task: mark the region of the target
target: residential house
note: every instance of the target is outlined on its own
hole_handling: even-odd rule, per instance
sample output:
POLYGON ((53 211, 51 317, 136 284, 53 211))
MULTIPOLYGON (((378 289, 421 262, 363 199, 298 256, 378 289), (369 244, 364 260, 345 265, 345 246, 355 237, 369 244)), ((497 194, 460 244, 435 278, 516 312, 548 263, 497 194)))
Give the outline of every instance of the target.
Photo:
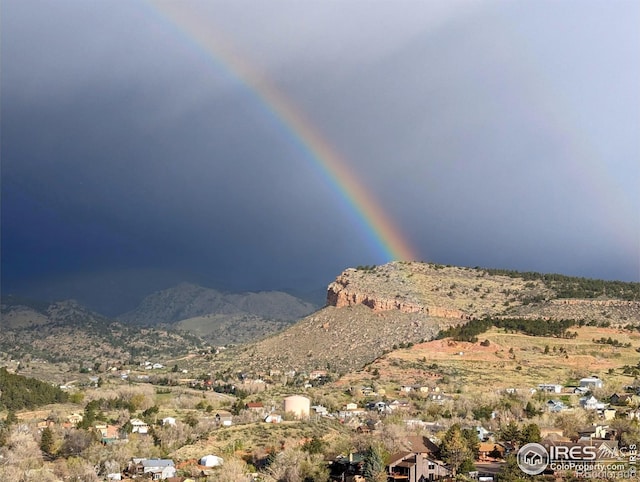
POLYGON ((265 410, 264 406, 262 402, 248 402, 245 406, 246 409, 252 412, 258 413, 262 414, 265 410))
POLYGON ((579 441, 583 441, 587 442, 593 439, 606 439, 609 433, 609 426, 605 425, 594 425, 590 426, 582 427, 578 429, 579 441))
POLYGON ((640 404, 640 396, 633 394, 627 393, 620 395, 614 393, 610 398, 610 404, 625 406, 623 405, 638 407, 640 404))
POLYGON ((223 413, 221 412, 216 414, 215 418, 218 425, 225 426, 231 426, 233 422, 232 414, 228 413, 223 413))
POLYGON ((330 463, 329 467, 330 473, 329 478, 331 481, 342 482, 364 482, 364 478, 362 475, 363 464, 365 456, 361 453, 351 453, 347 456, 339 456, 330 463))
POLYGON ((580 387, 591 389, 596 388, 602 388, 603 386, 603 381, 596 376, 589 376, 591 377, 587 377, 580 379, 579 384, 580 387))
POLYGON ((604 410, 605 404, 598 401, 593 395, 589 397, 583 397, 579 399, 580 405, 586 410, 604 410))
POLYGON ((561 393, 562 391, 562 385, 556 384, 539 384, 538 386, 538 390, 548 393, 561 393))
POLYGON ((481 442, 484 441, 488 440, 489 437, 491 433, 488 430, 481 426, 477 426, 476 425, 475 430, 478 436, 478 438, 481 442))
POLYGON ((563 430, 559 428, 546 428, 542 427, 541 429, 540 427, 540 434, 542 439, 557 439, 555 440, 563 439, 563 430))
POLYGON ((133 462, 130 466, 129 471, 130 475, 140 475, 148 477, 151 476, 151 480, 163 480, 176 476, 176 468, 172 459, 142 459, 138 458, 133 460, 133 462))
POLYGON ((622 397, 624 397, 624 395, 620 395, 616 393, 613 393, 609 398, 609 402, 614 405, 623 405, 624 403, 624 401, 622 401, 622 397))
POLYGON ((387 467, 388 481, 415 482, 421 482, 429 480, 436 480, 448 477, 451 473, 443 463, 423 453, 407 452, 399 452, 391 456, 387 467))
POLYGON ((163 426, 170 425, 175 426, 176 424, 176 419, 173 417, 166 417, 162 419, 162 424, 163 426))
POLYGON ((317 414, 315 415, 324 416, 328 416, 328 412, 327 408, 321 405, 316 405, 309 407, 317 414))
POLYGON ((382 421, 378 420, 368 419, 363 423, 357 418, 353 418, 345 422, 345 426, 352 428, 359 433, 370 433, 374 431, 382 429, 382 421))
POLYGON ((394 411, 397 410, 405 410, 409 408, 411 403, 407 400, 402 399, 400 400, 395 400, 388 405, 390 409, 394 411))
POLYGON ((506 451, 504 446, 499 443, 495 443, 483 442, 479 444, 478 459, 482 461, 486 461, 492 459, 496 459, 498 458, 503 459, 506 451))
POLYGON ((406 439, 406 444, 408 449, 413 452, 422 454, 431 458, 435 458, 439 451, 439 447, 426 436, 408 436, 406 439))
POLYGON ((368 387, 362 387, 361 390, 362 395, 366 396, 370 396, 375 394, 375 393, 372 387, 368 387))
POLYGON ((565 410, 567 408, 563 402, 559 400, 551 400, 547 401, 546 406, 548 411, 554 413, 558 413, 565 410))
POLYGON ((148 432, 148 424, 140 419, 135 418, 130 420, 131 428, 132 426, 131 433, 147 434, 148 432))
POLYGON ((386 402, 382 401, 377 401, 379 402, 371 402, 366 405, 367 410, 375 410, 381 413, 390 413, 391 411, 390 407, 388 406, 386 402))
POLYGON ((94 429, 100 437, 103 444, 110 444, 116 442, 120 437, 120 433, 121 427, 98 422, 94 424, 94 429))
POLYGON ((347 419, 359 416, 365 414, 365 410, 357 408, 357 404, 351 403, 346 405, 346 407, 351 407, 338 411, 338 418, 343 419, 347 419))

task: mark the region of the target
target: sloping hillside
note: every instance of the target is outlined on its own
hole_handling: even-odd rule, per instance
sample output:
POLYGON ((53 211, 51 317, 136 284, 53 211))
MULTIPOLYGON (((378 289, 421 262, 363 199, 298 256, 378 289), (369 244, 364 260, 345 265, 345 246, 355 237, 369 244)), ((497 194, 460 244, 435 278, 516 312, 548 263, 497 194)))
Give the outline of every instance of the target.
MULTIPOLYGON (((538 274, 491 273, 483 269, 448 267, 423 263, 394 262, 383 266, 347 269, 328 287, 327 306, 283 332, 260 342, 225 353, 223 357, 235 366, 257 370, 326 368, 327 364, 337 371, 352 370, 372 361, 394 347, 430 339, 443 328, 461 324, 476 318, 489 317, 569 319, 607 325, 640 325, 640 301, 632 298, 640 291, 639 283, 622 283, 625 300, 605 295, 610 282, 598 282, 552 275, 553 283, 538 274), (599 296, 587 299, 559 298, 558 292, 577 292, 581 285, 600 286, 603 292, 599 296)), ((588 292, 593 296, 600 294, 595 288, 588 292)))
POLYGON ((125 362, 137 357, 157 357, 166 358, 200 348, 205 345, 200 339, 192 335, 168 330, 147 328, 143 329, 129 327, 119 322, 105 318, 88 310, 74 301, 55 302, 49 305, 40 303, 36 304, 10 298, 3 299, 0 329, 0 351, 3 355, 20 360, 27 358, 40 359, 50 362, 85 363, 114 363, 125 362))
POLYGON ((354 307, 337 308, 329 306, 307 317, 283 332, 259 342, 247 345, 223 352, 224 357, 235 366, 248 370, 259 371, 269 369, 323 369, 328 366, 341 371, 355 369, 371 361, 396 346, 407 342, 431 339, 442 328, 449 326, 451 320, 429 318, 425 316, 392 311, 377 313, 365 306, 359 305, 354 307))

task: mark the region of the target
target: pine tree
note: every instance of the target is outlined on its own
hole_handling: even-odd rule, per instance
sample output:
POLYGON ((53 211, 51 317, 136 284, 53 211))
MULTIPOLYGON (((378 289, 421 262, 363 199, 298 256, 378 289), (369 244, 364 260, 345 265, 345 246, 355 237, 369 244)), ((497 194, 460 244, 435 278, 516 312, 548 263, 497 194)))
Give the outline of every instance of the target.
POLYGON ((385 471, 385 465, 379 451, 371 445, 366 452, 363 464, 363 474, 367 482, 385 482, 387 479, 385 471))
POLYGON ((52 430, 47 426, 42 432, 41 437, 40 448, 44 453, 51 454, 51 449, 52 451, 54 441, 53 434, 52 430))
POLYGON ((459 424, 453 424, 450 428, 444 435, 440 449, 443 460, 450 466, 454 475, 456 474, 461 466, 466 460, 470 460, 473 464, 473 453, 469 446, 467 439, 463 435, 459 424))
POLYGON ((523 427, 520 437, 520 441, 523 445, 527 443, 534 443, 532 442, 538 443, 541 441, 541 437, 540 428, 534 422, 523 427))

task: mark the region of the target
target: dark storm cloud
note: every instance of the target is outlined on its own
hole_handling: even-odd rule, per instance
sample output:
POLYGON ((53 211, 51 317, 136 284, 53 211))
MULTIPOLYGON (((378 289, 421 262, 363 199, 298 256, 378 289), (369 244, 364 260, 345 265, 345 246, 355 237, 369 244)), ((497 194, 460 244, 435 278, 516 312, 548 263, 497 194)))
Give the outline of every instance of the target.
MULTIPOLYGON (((425 259, 444 263, 493 266, 635 280, 639 279, 640 203, 638 196, 639 66, 637 4, 623 1, 604 9, 602 2, 573 4, 429 2, 304 2, 183 2, 232 43, 247 62, 265 73, 344 157, 425 259)), ((2 3, 2 291, 21 290, 65 297, 80 293, 78 280, 88 280, 83 291, 100 291, 100 272, 110 301, 125 277, 153 289, 185 278, 233 289, 286 288, 304 290, 329 282, 343 267, 384 261, 355 222, 355 216, 318 173, 287 131, 232 72, 164 16, 162 4, 95 2, 89 3, 10 0, 2 3)))

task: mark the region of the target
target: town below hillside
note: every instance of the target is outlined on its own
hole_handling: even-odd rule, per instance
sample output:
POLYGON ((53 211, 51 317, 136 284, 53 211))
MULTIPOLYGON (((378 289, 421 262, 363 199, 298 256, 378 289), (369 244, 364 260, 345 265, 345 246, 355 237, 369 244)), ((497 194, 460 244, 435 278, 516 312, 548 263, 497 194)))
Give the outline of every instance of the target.
POLYGON ((0 480, 33 481, 99 481, 122 480, 311 482, 465 480, 500 481, 592 479, 637 480, 637 445, 640 440, 640 284, 418 263, 392 263, 345 270, 327 288, 327 306, 260 340, 239 344, 213 344, 169 326, 137 326, 100 317, 75 304, 3 304, 0 367, 0 480))

